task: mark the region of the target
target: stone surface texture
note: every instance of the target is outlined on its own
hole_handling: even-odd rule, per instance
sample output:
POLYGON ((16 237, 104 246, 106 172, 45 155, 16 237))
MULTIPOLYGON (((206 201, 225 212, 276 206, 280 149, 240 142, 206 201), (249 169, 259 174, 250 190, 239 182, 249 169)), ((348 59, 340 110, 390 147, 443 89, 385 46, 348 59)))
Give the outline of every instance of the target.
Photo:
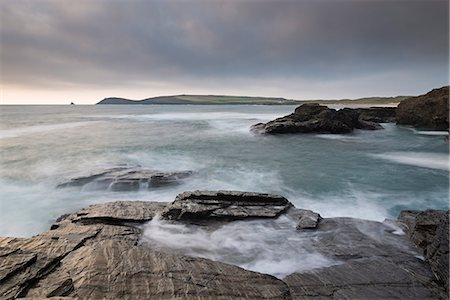
POLYGON ((174 202, 166 207, 162 214, 163 218, 174 220, 210 220, 214 219, 229 220, 234 220, 252 218, 275 218, 293 205, 285 198, 277 195, 262 193, 257 193, 230 191, 195 191, 193 192, 185 192, 177 196, 174 202))
POLYGON ((402 211, 399 217, 399 221, 406 225, 408 234, 417 247, 421 249, 426 260, 430 265, 433 272, 437 280, 443 284, 448 292, 449 290, 449 211, 430 210, 424 211, 416 211, 410 210, 408 211, 402 211))
MULTIPOLYGON (((441 244, 449 235, 440 211, 415 212, 406 210, 399 219, 408 228, 412 228, 408 235, 396 235, 396 230, 392 224, 349 218, 322 218, 315 212, 295 208, 283 197, 267 194, 221 191, 183 192, 171 204, 139 201, 123 201, 93 205, 74 213, 62 216, 52 225, 52 229, 30 238, 0 238, 0 299, 11 299, 24 297, 28 299, 41 299, 50 297, 54 299, 446 299, 447 294, 442 284, 442 277, 435 278, 442 269, 433 267, 433 261, 439 262, 447 248, 441 244), (302 238, 309 237, 311 248, 333 262, 330 266, 293 273, 282 279, 268 275, 250 271, 231 265, 202 258, 189 257, 140 243, 141 225, 158 215, 165 213, 173 217, 171 223, 200 218, 210 221, 201 225, 193 224, 188 226, 220 226, 224 220, 276 217, 281 214, 293 220, 292 230, 302 238), (409 240, 409 236, 427 249, 425 261, 419 258, 419 252, 409 240)), ((444 212, 445 217, 448 225, 448 212, 444 212)))

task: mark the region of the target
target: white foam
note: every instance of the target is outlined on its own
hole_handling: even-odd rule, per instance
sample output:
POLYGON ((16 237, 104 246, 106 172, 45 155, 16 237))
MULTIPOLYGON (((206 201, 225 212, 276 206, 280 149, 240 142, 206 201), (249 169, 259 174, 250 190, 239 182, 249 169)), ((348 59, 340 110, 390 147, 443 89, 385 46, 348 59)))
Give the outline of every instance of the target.
POLYGON ((361 138, 354 135, 338 134, 318 134, 314 136, 321 138, 333 140, 348 141, 354 141, 358 139, 360 139, 361 138))
POLYGON ((87 121, 83 122, 78 122, 62 123, 54 124, 40 125, 32 126, 17 128, 0 130, 0 139, 8 138, 12 138, 24 135, 28 135, 30 134, 50 131, 59 130, 69 129, 77 127, 90 125, 98 121, 87 121))
POLYGON ((181 224, 175 224, 156 218, 144 225, 144 234, 142 242, 154 247, 163 249, 168 248, 183 254, 196 257, 201 257, 233 264, 249 270, 269 274, 282 278, 294 272, 299 272, 315 268, 325 267, 340 263, 324 256, 313 250, 311 246, 311 235, 303 235, 295 229, 295 222, 283 216, 275 220, 240 221, 227 224, 213 231, 208 231, 198 226, 188 226, 181 224))
POLYGON ((444 153, 422 152, 388 152, 381 154, 371 154, 370 156, 390 161, 397 163, 427 168, 443 170, 449 170, 449 155, 444 153))
POLYGON ((355 189, 350 185, 348 189, 342 191, 342 193, 336 194, 324 194, 320 196, 305 195, 305 194, 299 196, 299 193, 295 191, 288 193, 287 198, 291 200, 296 207, 312 210, 318 212, 323 217, 329 218, 334 217, 350 217, 375 221, 383 221, 389 214, 386 207, 379 201, 384 195, 377 193, 355 189))
POLYGON ((448 136, 449 134, 449 132, 447 131, 415 131, 416 134, 424 135, 439 136, 448 136))

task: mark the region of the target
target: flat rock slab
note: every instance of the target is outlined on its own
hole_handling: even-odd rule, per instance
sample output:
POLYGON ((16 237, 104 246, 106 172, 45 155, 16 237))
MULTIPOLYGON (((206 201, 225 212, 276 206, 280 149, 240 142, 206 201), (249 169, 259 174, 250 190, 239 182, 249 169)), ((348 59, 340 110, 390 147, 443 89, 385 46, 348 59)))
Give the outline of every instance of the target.
POLYGON ((312 270, 307 272, 292 274, 283 279, 289 286, 294 299, 436 299, 436 296, 427 288, 426 283, 429 278, 418 272, 422 266, 424 274, 427 274, 427 266, 422 262, 411 262, 415 267, 399 266, 398 262, 394 261, 389 258, 375 257, 369 259, 350 261, 344 264, 312 270))
POLYGON ((282 279, 289 285, 293 299, 445 299, 443 289, 434 282, 433 275, 428 264, 418 257, 418 253, 405 235, 394 234, 395 230, 391 225, 378 222, 351 218, 325 218, 320 221, 315 231, 300 231, 303 235, 309 232, 312 236, 311 251, 316 251, 328 258, 336 261, 335 265, 292 274, 282 279))
POLYGON ((179 184, 181 180, 191 175, 192 171, 163 172, 139 167, 116 167, 86 176, 75 178, 60 184, 56 188, 71 187, 86 187, 90 189, 97 190, 126 191, 135 191, 141 189, 151 189, 175 184, 179 184))
POLYGON ((163 218, 174 220, 201 220, 205 221, 218 220, 234 220, 250 218, 275 218, 287 210, 292 205, 286 198, 277 195, 262 193, 256 193, 229 191, 195 191, 193 192, 185 192, 177 196, 174 202, 168 205, 162 213, 163 218))
POLYGON ((80 211, 70 217, 72 222, 95 223, 95 222, 108 223, 123 223, 127 222, 132 223, 143 223, 149 221, 166 206, 166 203, 142 201, 117 201, 115 202, 111 202, 100 204, 96 204, 80 210, 80 211))

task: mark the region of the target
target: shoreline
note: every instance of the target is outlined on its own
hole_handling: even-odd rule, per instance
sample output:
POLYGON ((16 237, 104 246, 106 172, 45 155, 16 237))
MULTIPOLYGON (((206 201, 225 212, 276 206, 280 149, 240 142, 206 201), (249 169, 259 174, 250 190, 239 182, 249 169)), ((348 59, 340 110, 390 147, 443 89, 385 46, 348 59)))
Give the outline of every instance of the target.
POLYGON ((36 297, 67 297, 71 299, 110 298, 143 299, 147 298, 170 299, 190 295, 186 299, 229 298, 314 299, 317 295, 327 299, 330 294, 341 294, 354 299, 364 297, 445 299, 445 286, 441 284, 443 267, 448 262, 439 250, 432 256, 420 252, 421 248, 415 248, 412 244, 423 245, 424 241, 437 249, 442 248, 448 228, 448 211, 403 211, 397 220, 387 220, 380 222, 341 217, 337 218, 324 218, 312 211, 295 208, 288 200, 278 195, 224 191, 196 191, 182 193, 171 203, 132 201, 118 201, 92 205, 73 213, 63 215, 51 226, 50 230, 29 238, 0 238, 3 261, 1 277, 0 295, 6 299, 11 299, 17 296, 36 297), (312 240, 311 250, 335 261, 331 265, 294 272, 279 279, 269 275, 249 271, 233 265, 172 251, 168 248, 155 248, 155 241, 143 242, 142 237, 146 229, 145 224, 159 215, 167 222, 214 232, 219 228, 238 222, 244 226, 256 218, 266 223, 283 216, 295 222, 292 233, 312 240), (423 237, 422 224, 435 224, 434 236, 423 237), (400 234, 402 230, 407 231, 406 235, 400 234))

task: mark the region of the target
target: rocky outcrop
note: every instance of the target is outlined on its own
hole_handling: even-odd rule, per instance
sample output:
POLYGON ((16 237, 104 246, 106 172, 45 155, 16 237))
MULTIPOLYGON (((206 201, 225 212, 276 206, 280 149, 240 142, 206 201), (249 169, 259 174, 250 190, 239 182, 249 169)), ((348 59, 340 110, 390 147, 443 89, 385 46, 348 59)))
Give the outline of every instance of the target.
POLYGON ((125 166, 108 169, 104 171, 86 176, 74 178, 57 186, 58 188, 69 187, 88 187, 91 189, 97 189, 104 190, 108 189, 112 191, 131 191, 138 190, 142 188, 149 189, 170 185, 177 184, 183 179, 191 175, 192 171, 167 172, 163 172, 147 169, 140 167, 131 167, 125 166))
POLYGON ((40 298, 53 297, 73 297, 79 299, 272 299, 290 299, 289 289, 285 283, 272 276, 248 271, 238 267, 206 259, 189 257, 161 252, 137 243, 141 233, 140 227, 134 226, 146 222, 163 209, 165 203, 137 202, 117 202, 94 205, 73 214, 66 215, 58 220, 49 231, 28 239, 0 238, 0 299, 10 299, 20 297, 40 298))
POLYGON ((232 191, 196 191, 194 192, 185 192, 177 196, 174 202, 166 207, 162 214, 163 217, 172 220, 211 220, 215 219, 226 220, 233 220, 253 218, 275 218, 285 211, 292 205, 286 198, 276 195, 261 193, 238 192, 232 191))
POLYGON ((436 130, 449 130, 449 87, 447 86, 441 88, 435 89, 424 95, 409 98, 400 102, 397 109, 397 123, 400 124, 426 128, 436 130))
MULTIPOLYGON (((50 230, 30 238, 0 238, 0 298, 5 299, 24 297, 35 299, 50 297, 69 299, 317 299, 445 299, 446 294, 435 281, 429 266, 425 261, 417 258, 418 252, 408 241, 407 236, 394 234, 398 230, 393 223, 384 223, 348 218, 322 218, 315 212, 295 208, 284 198, 276 195, 240 192, 197 192, 181 193, 174 202, 169 204, 164 203, 137 201, 123 201, 92 205, 77 212, 59 217, 50 230), (224 220, 263 217, 276 217, 282 214, 293 221, 292 229, 312 252, 320 253, 326 259, 334 261, 330 266, 292 273, 281 280, 269 275, 249 271, 239 267, 203 258, 185 256, 176 251, 164 250, 153 245, 139 243, 142 224, 161 214, 173 217, 171 222, 185 221, 191 226, 212 230, 224 220), (210 221, 199 225, 189 222, 192 216, 210 221)), ((427 228, 426 241, 429 237, 429 223, 436 224, 435 212, 404 212, 400 220, 415 228, 427 228)), ((436 240, 445 230, 448 238, 448 227, 441 230, 439 221, 427 251, 433 251, 443 245, 434 245, 436 240)))
POLYGON ((434 210, 420 211, 402 211, 398 220, 404 224, 411 239, 422 251, 425 258, 429 263, 434 274, 437 280, 443 284, 448 292, 449 288, 449 211, 438 211, 434 210))
POLYGON ((381 107, 383 108, 369 108, 353 109, 347 108, 339 110, 332 109, 315 103, 307 103, 296 108, 294 113, 284 117, 276 119, 267 123, 259 123, 252 126, 251 131, 258 133, 272 134, 295 133, 349 133, 356 129, 374 130, 378 129, 382 129, 381 122, 391 122, 395 120, 395 108, 381 107))

